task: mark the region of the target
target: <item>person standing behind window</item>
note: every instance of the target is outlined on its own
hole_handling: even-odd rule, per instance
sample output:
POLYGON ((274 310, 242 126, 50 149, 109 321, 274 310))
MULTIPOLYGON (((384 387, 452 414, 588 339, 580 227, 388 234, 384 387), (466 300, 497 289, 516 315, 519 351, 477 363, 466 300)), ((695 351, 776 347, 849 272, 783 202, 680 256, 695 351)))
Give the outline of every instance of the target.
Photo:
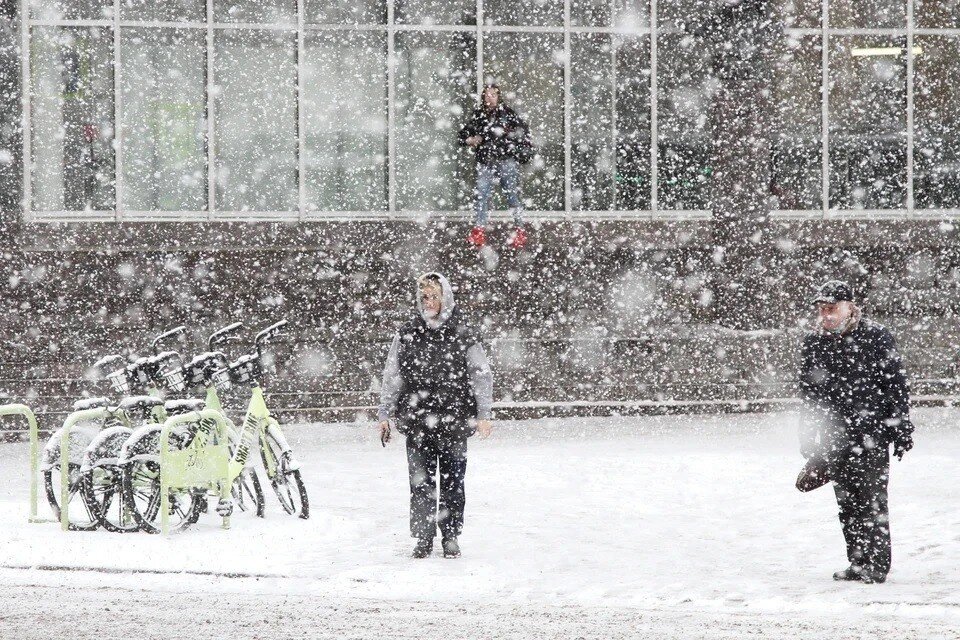
POLYGON ((481 98, 481 105, 475 109, 469 121, 459 132, 459 144, 474 148, 477 165, 477 181, 474 193, 474 226, 468 237, 468 243, 480 248, 486 244, 486 228, 489 216, 488 209, 494 186, 499 183, 511 208, 515 227, 508 237, 507 245, 519 250, 527 244, 528 236, 523 227, 520 176, 520 164, 528 162, 532 154, 532 145, 528 126, 515 111, 502 101, 500 89, 496 84, 490 84, 484 88, 481 98))

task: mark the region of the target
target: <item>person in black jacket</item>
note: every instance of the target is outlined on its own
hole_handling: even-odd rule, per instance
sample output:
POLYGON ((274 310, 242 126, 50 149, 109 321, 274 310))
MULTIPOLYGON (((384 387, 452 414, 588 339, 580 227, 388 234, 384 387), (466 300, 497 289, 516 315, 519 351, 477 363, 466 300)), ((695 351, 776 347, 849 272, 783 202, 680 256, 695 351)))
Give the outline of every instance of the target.
POLYGON ((481 98, 481 104, 473 113, 469 121, 459 132, 459 144, 474 148, 477 165, 477 183, 475 191, 475 221, 467 241, 476 246, 483 246, 486 241, 485 228, 488 222, 488 209, 495 181, 500 183, 513 213, 515 227, 507 243, 514 248, 519 249, 526 245, 527 239, 522 220, 523 206, 520 193, 520 162, 529 158, 532 148, 528 126, 514 110, 503 103, 499 87, 492 83, 484 88, 481 98))
POLYGON ((849 285, 839 281, 829 281, 822 286, 814 300, 819 312, 819 330, 807 335, 803 341, 799 379, 800 392, 811 421, 801 436, 801 449, 807 457, 817 455, 823 458, 834 486, 850 566, 834 574, 834 580, 856 580, 868 583, 883 583, 891 566, 891 545, 887 490, 889 475, 889 448, 892 443, 898 460, 913 447, 909 389, 902 361, 891 333, 882 325, 862 318, 849 285))
POLYGON ((395 418, 396 429, 406 437, 410 490, 410 532, 418 541, 413 553, 416 559, 431 555, 437 528, 441 531, 443 553, 446 558, 460 557, 458 538, 463 528, 467 438, 478 431, 483 439, 491 433, 492 373, 477 331, 466 323, 454 301, 452 287, 443 275, 432 272, 419 277, 416 288, 418 313, 397 332, 391 345, 384 370, 378 419, 383 445, 391 440, 391 418, 395 418), (439 510, 435 476, 439 470, 439 510))

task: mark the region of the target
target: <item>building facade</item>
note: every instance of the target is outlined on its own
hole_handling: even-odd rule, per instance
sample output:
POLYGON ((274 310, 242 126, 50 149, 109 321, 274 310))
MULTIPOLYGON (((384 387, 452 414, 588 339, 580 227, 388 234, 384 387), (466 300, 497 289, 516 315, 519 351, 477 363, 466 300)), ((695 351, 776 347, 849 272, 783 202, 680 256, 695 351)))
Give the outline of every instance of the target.
POLYGON ((957 334, 960 112, 953 71, 960 68, 960 6, 950 0, 710 0, 55 0, 8 1, 4 5, 2 163, 6 298, 17 303, 4 322, 25 353, 7 357, 10 394, 23 378, 59 380, 28 387, 52 406, 79 388, 84 354, 107 346, 92 326, 135 350, 137 338, 173 321, 207 326, 241 313, 253 323, 281 315, 296 317, 298 351, 286 380, 292 408, 299 388, 340 390, 302 402, 308 406, 367 406, 386 334, 409 299, 406 280, 418 267, 450 269, 462 283, 466 304, 483 317, 506 379, 500 398, 523 400, 733 399, 789 396, 791 349, 810 285, 822 276, 852 278, 878 316, 917 330, 917 380, 937 390, 955 373, 957 334), (455 137, 487 82, 499 83, 507 100, 528 119, 538 155, 523 171, 524 202, 535 228, 536 248, 519 257, 502 251, 481 259, 461 246, 472 202, 473 161, 455 137), (646 375, 644 362, 659 359, 671 374, 646 375), (690 381, 689 362, 702 363, 703 386, 690 381), (633 357, 637 371, 617 371, 633 357))

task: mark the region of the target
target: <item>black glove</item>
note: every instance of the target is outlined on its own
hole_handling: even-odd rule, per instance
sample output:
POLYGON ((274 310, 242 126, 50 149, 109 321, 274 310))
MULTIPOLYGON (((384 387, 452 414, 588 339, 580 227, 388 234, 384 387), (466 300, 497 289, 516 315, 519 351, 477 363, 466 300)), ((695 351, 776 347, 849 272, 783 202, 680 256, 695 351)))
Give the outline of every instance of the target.
POLYGON ((905 453, 913 448, 913 444, 912 436, 908 434, 908 435, 901 436, 896 439, 894 445, 894 454, 901 462, 905 453))

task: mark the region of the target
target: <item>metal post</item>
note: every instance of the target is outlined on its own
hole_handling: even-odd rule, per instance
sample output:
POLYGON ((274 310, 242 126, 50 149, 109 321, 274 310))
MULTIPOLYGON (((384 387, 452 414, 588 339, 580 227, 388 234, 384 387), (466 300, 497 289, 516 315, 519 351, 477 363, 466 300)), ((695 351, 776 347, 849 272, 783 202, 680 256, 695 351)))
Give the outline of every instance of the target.
POLYGON ((650 13, 649 38, 651 71, 650 78, 650 94, 651 98, 650 111, 650 174, 651 196, 650 205, 651 217, 657 215, 659 208, 658 183, 658 23, 658 9, 657 0, 650 0, 650 13))
POLYGON ((829 67, 829 0, 822 0, 821 31, 821 129, 821 166, 822 174, 821 187, 822 191, 821 195, 822 217, 827 218, 830 207, 829 192, 830 188, 829 163, 829 90, 830 86, 829 67))
POLYGON ((120 0, 113 0, 113 55, 114 59, 113 70, 114 114, 115 192, 114 219, 121 222, 123 207, 123 134, 121 121, 122 101, 120 31, 120 0))
POLYGON ((35 415, 30 408, 22 404, 0 405, 0 416, 11 416, 18 415, 24 417, 28 423, 30 447, 30 490, 29 522, 39 522, 46 521, 38 518, 38 487, 39 465, 39 442, 38 425, 35 415))
POLYGON ((571 132, 572 121, 571 114, 571 23, 571 0, 564 0, 563 17, 564 33, 563 31, 564 45, 563 94, 564 108, 564 211, 567 218, 569 218, 572 210, 572 183, 571 132))
POLYGON ((214 57, 213 1, 213 0, 206 0, 206 105, 207 127, 207 185, 208 189, 207 198, 207 220, 212 219, 214 215, 216 191, 215 144, 215 104, 214 57))
POLYGON ((304 221, 306 210, 305 144, 304 85, 305 46, 304 19, 304 0, 297 0, 297 91, 296 95, 297 123, 298 192, 298 217, 300 221, 304 221))
POLYGON ((907 189, 906 200, 907 216, 913 216, 915 204, 914 193, 914 61, 914 14, 915 0, 907 0, 906 51, 907 58, 906 77, 906 173, 907 189))
POLYGON ((20 11, 21 47, 20 55, 21 61, 21 93, 22 115, 21 119, 23 158, 23 198, 22 207, 25 222, 32 222, 32 186, 31 165, 32 143, 31 113, 30 38, 30 0, 20 0, 20 11))
POLYGON ((397 62, 395 51, 395 0, 387 0, 387 128, 388 138, 387 163, 388 199, 387 208, 390 215, 395 214, 397 209, 396 200, 396 168, 397 162, 395 132, 395 70, 397 62))

